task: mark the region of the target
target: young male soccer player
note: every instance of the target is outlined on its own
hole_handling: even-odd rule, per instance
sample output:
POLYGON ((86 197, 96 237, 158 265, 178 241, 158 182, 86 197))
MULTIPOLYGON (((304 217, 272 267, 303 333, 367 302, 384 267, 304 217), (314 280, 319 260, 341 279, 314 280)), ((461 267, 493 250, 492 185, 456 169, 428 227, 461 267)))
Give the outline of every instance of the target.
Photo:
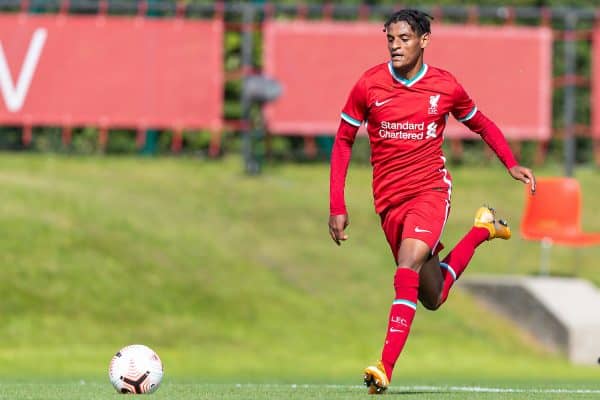
POLYGON ((394 366, 406 342, 415 313, 418 299, 426 309, 435 310, 443 304, 453 283, 465 269, 479 244, 495 238, 510 239, 511 233, 508 224, 497 220, 493 208, 482 207, 476 211, 474 226, 440 263, 438 253, 442 247, 439 241, 450 210, 451 181, 442 151, 443 132, 449 113, 480 135, 496 154, 513 178, 531 185, 531 191, 535 192, 535 179, 531 169, 518 165, 501 131, 479 110, 463 88, 449 72, 425 64, 423 60, 424 51, 430 39, 430 15, 416 10, 406 9, 394 13, 384 24, 391 60, 367 70, 353 87, 343 110, 331 157, 329 233, 338 245, 348 238, 345 232, 349 222, 344 197, 346 174, 356 133, 362 122, 366 120, 371 149, 371 161, 373 168, 373 191, 376 211, 380 216, 383 230, 391 248, 397 267, 394 278, 395 298, 391 307, 387 331, 380 362, 365 369, 364 378, 370 393, 383 393, 389 384, 394 366))

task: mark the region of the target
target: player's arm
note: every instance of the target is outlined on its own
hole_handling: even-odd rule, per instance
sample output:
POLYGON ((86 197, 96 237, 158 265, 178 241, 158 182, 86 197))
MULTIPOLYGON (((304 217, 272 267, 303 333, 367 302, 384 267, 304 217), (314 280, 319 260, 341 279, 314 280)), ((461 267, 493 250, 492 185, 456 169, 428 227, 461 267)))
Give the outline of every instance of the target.
POLYGON ((335 139, 331 155, 330 172, 330 205, 329 232, 331 237, 337 245, 341 245, 341 241, 347 240, 348 237, 345 231, 349 223, 344 194, 346 178, 352 151, 352 147, 359 127, 350 123, 342 118, 335 139))
POLYGON ((531 192, 534 193, 536 188, 535 181, 535 177, 531 169, 525 167, 518 164, 504 136, 496 124, 479 111, 475 111, 474 115, 469 119, 462 122, 471 130, 479 134, 486 143, 494 152, 507 169, 513 178, 526 184, 530 184, 531 192))
POLYGON ((359 128, 364 120, 366 120, 367 110, 367 85, 364 77, 361 77, 352 89, 341 114, 341 120, 338 130, 336 134, 331 156, 330 173, 330 209, 328 225, 329 229, 329 233, 334 242, 339 246, 341 242, 349 238, 345 231, 349 224, 349 219, 344 196, 344 192, 347 172, 352 150, 352 146, 359 128))
POLYGON ((495 153, 500 160, 505 166, 513 178, 526 184, 530 184, 531 192, 534 193, 536 188, 534 175, 531 170, 518 164, 504 136, 496 124, 479 111, 472 100, 461 85, 457 83, 454 95, 454 108, 452 112, 459 122, 461 122, 474 132, 479 134, 486 143, 495 153))

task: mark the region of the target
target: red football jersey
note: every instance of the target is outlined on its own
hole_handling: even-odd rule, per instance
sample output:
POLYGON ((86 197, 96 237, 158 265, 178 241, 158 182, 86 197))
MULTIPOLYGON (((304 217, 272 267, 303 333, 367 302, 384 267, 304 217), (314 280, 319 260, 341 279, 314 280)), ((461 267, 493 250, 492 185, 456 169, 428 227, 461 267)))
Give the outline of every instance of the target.
POLYGON ((364 120, 368 132, 371 148, 371 161, 373 168, 373 190, 376 212, 380 213, 388 206, 420 192, 431 190, 444 190, 451 194, 451 178, 445 167, 445 159, 442 151, 443 133, 450 113, 459 121, 466 122, 478 112, 475 104, 453 75, 447 71, 424 64, 418 73, 410 80, 399 78, 389 62, 372 67, 364 73, 353 88, 342 112, 342 118, 350 124, 359 127, 364 120))

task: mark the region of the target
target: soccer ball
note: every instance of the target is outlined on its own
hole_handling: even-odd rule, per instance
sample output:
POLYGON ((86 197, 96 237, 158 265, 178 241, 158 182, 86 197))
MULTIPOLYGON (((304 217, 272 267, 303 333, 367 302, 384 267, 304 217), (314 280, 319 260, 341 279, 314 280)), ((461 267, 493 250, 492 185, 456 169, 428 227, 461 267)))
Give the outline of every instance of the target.
POLYGON ((137 344, 124 347, 115 354, 111 360, 109 366, 109 379, 116 390, 120 393, 131 393, 138 394, 151 393, 157 390, 161 382, 163 375, 163 366, 161 361, 157 354, 151 349, 144 345, 137 344))

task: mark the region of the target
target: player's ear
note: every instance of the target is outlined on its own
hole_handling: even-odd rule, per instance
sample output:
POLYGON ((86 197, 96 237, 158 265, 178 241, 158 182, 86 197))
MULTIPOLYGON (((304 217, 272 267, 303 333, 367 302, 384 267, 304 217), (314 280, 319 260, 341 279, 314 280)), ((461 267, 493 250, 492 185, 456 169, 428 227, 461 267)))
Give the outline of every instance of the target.
POLYGON ((421 36, 420 41, 420 47, 424 50, 427 46, 429 42, 430 38, 430 33, 425 33, 421 36))

